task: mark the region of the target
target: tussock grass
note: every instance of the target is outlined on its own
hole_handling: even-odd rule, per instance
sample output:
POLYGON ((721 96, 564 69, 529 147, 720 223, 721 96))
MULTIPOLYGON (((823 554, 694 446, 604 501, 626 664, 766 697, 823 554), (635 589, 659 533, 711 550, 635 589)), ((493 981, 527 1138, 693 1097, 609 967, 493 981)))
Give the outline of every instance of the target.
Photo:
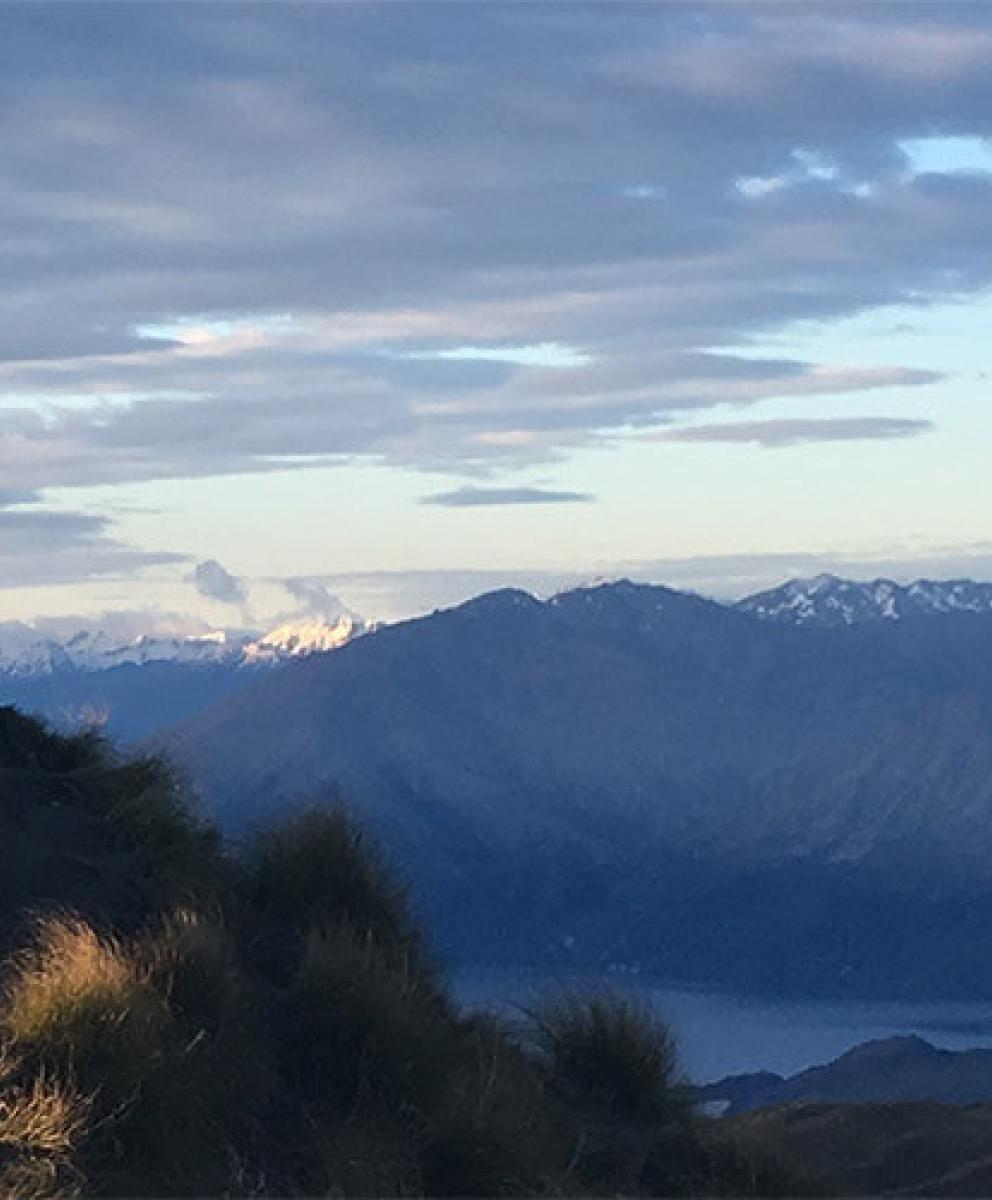
POLYGON ((140 859, 153 861, 142 882, 149 895, 150 905, 160 908, 181 904, 203 904, 217 899, 226 884, 227 865, 218 832, 191 805, 175 772, 161 757, 149 756, 118 762, 108 755, 98 764, 80 775, 79 782, 100 820, 110 846, 137 854, 140 859))
POLYGON ((167 1019, 165 1007, 144 979, 120 941, 100 935, 86 923, 69 915, 43 919, 37 926, 34 945, 16 957, 4 995, 1 1027, 10 1048, 21 1062, 74 1081, 86 1092, 100 1090, 106 1104, 124 1101, 159 1054, 167 1019))
POLYGON ((165 998, 173 1015, 185 1021, 193 1032, 203 1029, 216 1030, 224 1020, 234 1012, 241 998, 242 981, 237 963, 236 945, 220 914, 207 915, 195 909, 179 908, 164 918, 160 924, 138 941, 137 953, 147 979, 156 992, 165 998))
POLYGON ((415 957, 427 969, 422 937, 410 913, 407 893, 388 870, 376 846, 341 809, 313 806, 294 812, 277 825, 261 830, 245 847, 241 856, 242 889, 246 920, 251 922, 256 944, 272 955, 274 968, 286 969, 286 952, 298 951, 310 930, 319 924, 342 923, 380 944, 401 947, 412 961, 415 957))
POLYGON ((304 1095, 319 1102, 335 1101, 341 1111, 427 1112, 435 1105, 457 1051, 451 1028, 451 1009, 445 997, 421 972, 402 947, 379 944, 366 932, 345 924, 313 927, 307 936, 303 958, 293 988, 287 1052, 293 1079, 304 1095))
POLYGON ((690 1110, 689 1098, 680 1075, 675 1042, 667 1025, 634 999, 606 992, 584 996, 569 996, 548 1002, 530 1013, 534 1042, 546 1069, 550 1085, 567 1102, 600 1111, 604 1116, 640 1125, 658 1124, 686 1117, 690 1110))
POLYGON ((90 1101, 58 1080, 52 1080, 40 1072, 25 1087, 12 1084, 8 1068, 0 1077, 0 1193, 11 1200, 45 1200, 58 1197, 66 1199, 80 1195, 82 1182, 72 1164, 71 1155, 89 1119, 90 1101))

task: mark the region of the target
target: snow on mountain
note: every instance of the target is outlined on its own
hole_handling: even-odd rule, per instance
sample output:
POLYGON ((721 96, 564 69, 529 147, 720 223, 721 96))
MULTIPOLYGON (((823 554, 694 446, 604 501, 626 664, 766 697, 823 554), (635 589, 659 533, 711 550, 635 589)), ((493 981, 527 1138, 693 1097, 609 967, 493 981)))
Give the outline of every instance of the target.
POLYGON ((827 573, 812 578, 792 580, 779 587, 747 597, 738 603, 738 608, 762 619, 797 625, 850 626, 870 621, 891 620, 959 612, 992 613, 992 584, 963 580, 938 581, 920 580, 905 586, 886 579, 863 582, 842 579, 827 573))
POLYGON ((248 643, 244 650, 244 660, 249 663, 272 662, 288 657, 297 657, 334 650, 345 644, 364 630, 348 616, 340 616, 333 625, 320 618, 301 623, 291 623, 280 625, 255 642, 248 643))
POLYGON ((314 618, 300 623, 286 623, 258 638, 250 634, 220 630, 203 634, 179 636, 141 635, 125 642, 100 629, 84 629, 65 639, 54 638, 23 622, 0 623, 0 674, 21 678, 43 677, 63 670, 92 673, 127 664, 141 665, 158 662, 204 665, 255 666, 270 665, 283 660, 336 649, 365 631, 365 626, 343 616, 333 623, 314 618))

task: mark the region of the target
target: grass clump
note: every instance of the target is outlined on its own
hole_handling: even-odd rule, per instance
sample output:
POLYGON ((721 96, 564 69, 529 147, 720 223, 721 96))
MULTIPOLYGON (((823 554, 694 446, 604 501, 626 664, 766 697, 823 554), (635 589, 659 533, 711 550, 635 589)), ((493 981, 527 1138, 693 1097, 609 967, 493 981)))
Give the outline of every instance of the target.
POLYGON ((240 860, 243 915, 260 966, 283 978, 297 963, 312 929, 337 924, 348 925, 360 937, 397 950, 426 974, 432 971, 421 934, 411 915, 406 891, 386 867, 377 849, 341 809, 311 806, 293 813, 278 824, 259 832, 245 847, 240 860))
POLYGON ((8 1065, 0 1074, 0 1194, 12 1200, 68 1200, 81 1194, 82 1181, 72 1162, 72 1153, 88 1120, 90 1101, 64 1084, 39 1072, 25 1087, 11 1081, 15 1073, 8 1065))
POLYGON ((332 1100, 343 1114, 357 1109, 412 1114, 430 1112, 444 1086, 457 1049, 451 1026, 452 1016, 448 1000, 426 979, 400 947, 380 945, 370 935, 345 924, 311 929, 291 996, 288 1047, 293 1079, 304 1095, 326 1103, 332 1100))
POLYGON ((552 1089, 567 1103, 597 1111, 616 1120, 642 1125, 684 1119, 690 1108, 688 1096, 680 1077, 674 1040, 667 1025, 634 1000, 604 992, 586 997, 569 996, 548 1003, 531 1013, 536 1047, 543 1060, 552 1089))
POLYGON ((42 1071, 73 1079, 84 1091, 101 1091, 105 1104, 113 1105, 126 1099, 146 1068, 159 1053, 166 1016, 163 1005, 143 979, 120 941, 99 935, 91 926, 74 917, 52 917, 39 922, 34 945, 16 958, 4 998, 2 1028, 8 1044, 19 1059, 42 1071))

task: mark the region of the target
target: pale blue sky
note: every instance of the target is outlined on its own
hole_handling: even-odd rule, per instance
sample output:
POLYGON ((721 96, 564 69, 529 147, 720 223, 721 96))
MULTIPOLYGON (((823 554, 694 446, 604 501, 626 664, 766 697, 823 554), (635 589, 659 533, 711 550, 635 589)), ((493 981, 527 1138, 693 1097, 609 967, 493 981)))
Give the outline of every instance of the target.
POLYGON ((618 572, 729 596, 825 567, 860 575, 992 574, 987 458, 992 439, 987 353, 992 306, 992 13, 983 5, 721 5, 91 6, 11 8, 0 96, 0 242, 6 262, 0 308, 0 620, 142 608, 214 624, 263 623, 294 611, 286 579, 317 578, 366 616, 394 618, 510 581, 543 590, 618 572), (228 604, 193 587, 191 571, 212 559, 245 584, 247 603, 228 604))

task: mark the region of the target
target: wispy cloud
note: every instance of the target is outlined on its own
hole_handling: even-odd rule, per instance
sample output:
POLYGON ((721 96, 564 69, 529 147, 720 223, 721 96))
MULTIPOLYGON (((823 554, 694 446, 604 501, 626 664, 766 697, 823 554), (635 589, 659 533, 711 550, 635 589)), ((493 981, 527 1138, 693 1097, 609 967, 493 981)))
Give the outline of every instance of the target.
POLYGON ((89 580, 131 578, 152 567, 174 565, 186 561, 186 555, 128 545, 114 535, 112 522, 103 515, 55 508, 33 503, 34 496, 7 492, 0 500, 0 589, 57 584, 74 584, 89 580))
POLYGON ((686 427, 652 435, 651 440, 662 442, 731 443, 759 445, 770 448, 779 448, 818 442, 881 440, 908 438, 931 432, 934 426, 930 421, 905 418, 877 417, 857 418, 804 418, 709 424, 686 427))
POLYGON ((283 587, 298 605, 297 614, 320 617, 329 620, 337 620, 343 616, 355 621, 361 621, 360 616, 333 593, 328 588, 320 579, 299 577, 287 579, 281 582, 283 587))
POLYGON ((420 503, 436 506, 458 508, 489 506, 563 504, 594 502, 595 496, 584 492, 527 487, 486 487, 466 486, 454 490, 425 496, 420 503))

